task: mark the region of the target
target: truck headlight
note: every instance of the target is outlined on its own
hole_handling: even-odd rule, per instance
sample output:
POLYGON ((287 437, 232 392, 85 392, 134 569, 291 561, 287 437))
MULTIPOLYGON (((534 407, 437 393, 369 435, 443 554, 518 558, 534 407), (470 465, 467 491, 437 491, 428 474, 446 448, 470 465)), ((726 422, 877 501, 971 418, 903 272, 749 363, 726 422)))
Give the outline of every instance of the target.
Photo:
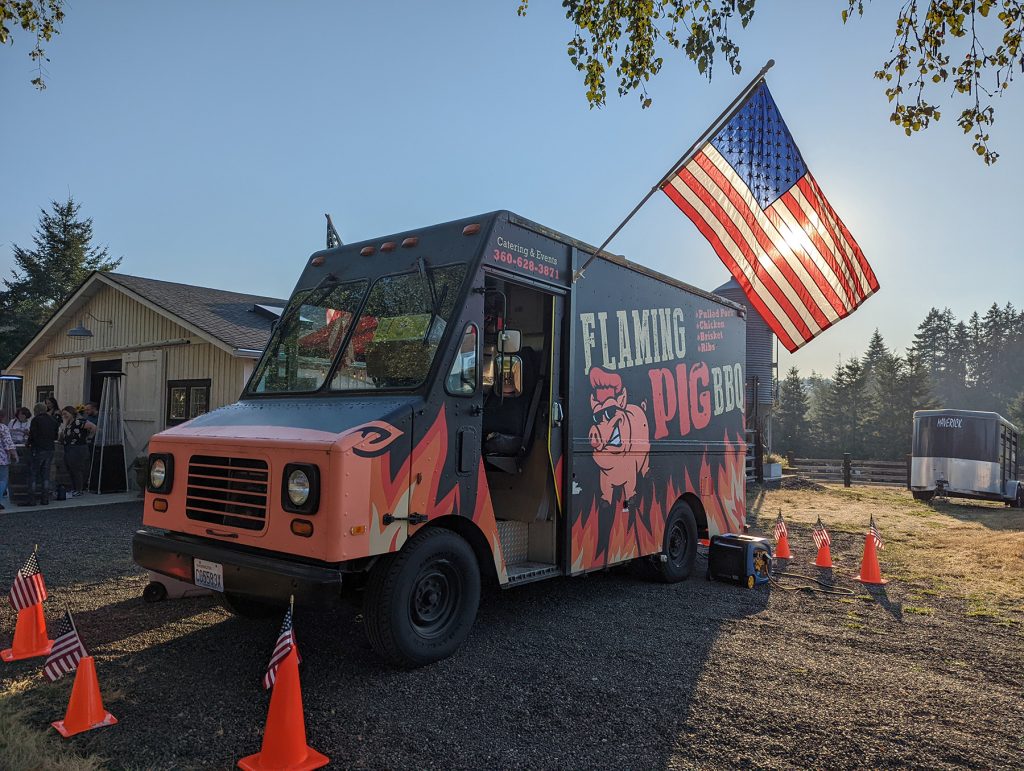
POLYGON ((316 465, 303 463, 290 463, 285 466, 283 477, 282 506, 286 511, 305 514, 312 514, 316 512, 319 504, 320 486, 319 470, 316 465))
POLYGON ((149 455, 148 488, 150 492, 166 494, 170 492, 173 482, 173 456, 166 454, 153 454, 149 455))
POLYGON ((308 476, 304 470, 300 469, 294 469, 289 475, 287 483, 287 490, 288 496, 292 504, 297 507, 301 507, 308 501, 311 490, 310 482, 308 476))

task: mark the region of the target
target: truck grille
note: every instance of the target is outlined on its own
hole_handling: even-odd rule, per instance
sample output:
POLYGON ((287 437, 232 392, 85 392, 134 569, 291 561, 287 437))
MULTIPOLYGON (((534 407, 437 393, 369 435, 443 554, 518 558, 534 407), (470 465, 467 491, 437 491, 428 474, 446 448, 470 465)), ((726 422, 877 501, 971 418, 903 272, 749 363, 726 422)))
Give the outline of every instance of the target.
POLYGON ((189 519, 246 530, 262 530, 266 519, 268 484, 268 464, 258 459, 195 455, 190 458, 187 484, 186 515, 189 519))

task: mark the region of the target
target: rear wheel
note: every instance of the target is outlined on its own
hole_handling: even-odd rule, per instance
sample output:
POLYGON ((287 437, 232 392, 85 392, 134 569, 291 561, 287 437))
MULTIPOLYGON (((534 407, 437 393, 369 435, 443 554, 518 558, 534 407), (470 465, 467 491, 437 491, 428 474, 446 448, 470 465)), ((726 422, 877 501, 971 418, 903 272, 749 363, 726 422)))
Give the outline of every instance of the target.
POLYGON ((1014 507, 1019 509, 1024 508, 1024 484, 1017 484, 1017 490, 1016 497, 1013 504, 1014 507))
POLYGON ((672 583, 684 580, 691 575, 696 557, 697 537, 695 516, 689 505, 679 500, 673 507, 666 522, 662 556, 663 560, 656 563, 658 579, 666 583, 672 583))
POLYGON ((283 606, 276 605, 257 600, 246 596, 230 593, 222 593, 221 598, 221 604, 233 614, 248 619, 262 619, 272 617, 282 612, 283 606))
POLYGON ((912 494, 915 500, 921 501, 926 503, 931 501, 934 495, 934 491, 918 491, 914 490, 912 494))
POLYGON ((364 622, 369 642, 376 652, 391 663, 403 667, 423 666, 451 655, 466 639, 474 621, 479 604, 481 580, 477 560, 470 545, 456 533, 439 528, 420 531, 396 554, 378 562, 371 571, 365 595, 364 622))

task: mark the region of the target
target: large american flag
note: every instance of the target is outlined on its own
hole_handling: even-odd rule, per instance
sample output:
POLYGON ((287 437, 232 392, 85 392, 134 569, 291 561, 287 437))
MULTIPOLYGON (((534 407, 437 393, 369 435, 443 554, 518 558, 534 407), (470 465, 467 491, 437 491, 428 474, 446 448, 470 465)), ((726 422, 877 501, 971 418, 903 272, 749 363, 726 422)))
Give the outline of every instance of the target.
POLYGON ((824 525, 819 517, 812 531, 812 537, 817 548, 820 549, 825 545, 830 545, 831 541, 830 537, 824 525))
POLYGON ((765 83, 761 83, 719 132, 689 162, 661 187, 706 237, 761 316, 791 353, 849 314, 879 288, 879 283, 856 241, 831 206, 804 161, 765 83))
POLYGON ((79 636, 71 615, 70 611, 66 611, 60 620, 56 629, 56 636, 54 640, 50 655, 44 663, 44 673, 50 681, 54 681, 62 676, 75 670, 80 660, 88 654, 79 636))
POLYGON ((880 550, 884 549, 884 543, 876 524, 872 514, 870 521, 868 535, 873 538, 876 549, 880 550))
POLYGON ((42 573, 39 567, 35 550, 17 573, 9 595, 9 601, 13 608, 19 611, 44 601, 48 596, 42 573))
POLYGON ((269 663, 263 679, 264 689, 270 689, 275 683, 277 670, 280 664, 294 647, 300 663, 302 658, 298 653, 293 626, 293 612, 291 606, 287 611, 269 663))
POLYGON ((773 534, 776 542, 784 536, 788 536, 788 531, 780 510, 774 526, 773 534))

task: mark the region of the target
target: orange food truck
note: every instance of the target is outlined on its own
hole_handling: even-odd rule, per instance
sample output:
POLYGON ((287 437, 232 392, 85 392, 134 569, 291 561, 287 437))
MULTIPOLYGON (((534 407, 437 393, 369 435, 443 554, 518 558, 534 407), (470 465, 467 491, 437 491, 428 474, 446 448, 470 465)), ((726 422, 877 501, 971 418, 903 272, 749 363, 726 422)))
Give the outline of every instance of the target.
POLYGON ((743 530, 745 519, 744 375, 745 321, 741 306, 617 257, 601 255, 574 283, 574 274, 595 248, 505 211, 317 252, 310 259, 239 401, 158 434, 151 439, 143 526, 133 537, 133 559, 152 571, 222 593, 226 606, 243 617, 278 612, 293 595, 299 606, 324 607, 353 591, 363 593, 365 627, 372 647, 395 665, 419 666, 450 655, 465 640, 477 614, 482 579, 508 587, 548 578, 579 575, 635 559, 660 581, 678 582, 692 573, 698 538, 743 530))

